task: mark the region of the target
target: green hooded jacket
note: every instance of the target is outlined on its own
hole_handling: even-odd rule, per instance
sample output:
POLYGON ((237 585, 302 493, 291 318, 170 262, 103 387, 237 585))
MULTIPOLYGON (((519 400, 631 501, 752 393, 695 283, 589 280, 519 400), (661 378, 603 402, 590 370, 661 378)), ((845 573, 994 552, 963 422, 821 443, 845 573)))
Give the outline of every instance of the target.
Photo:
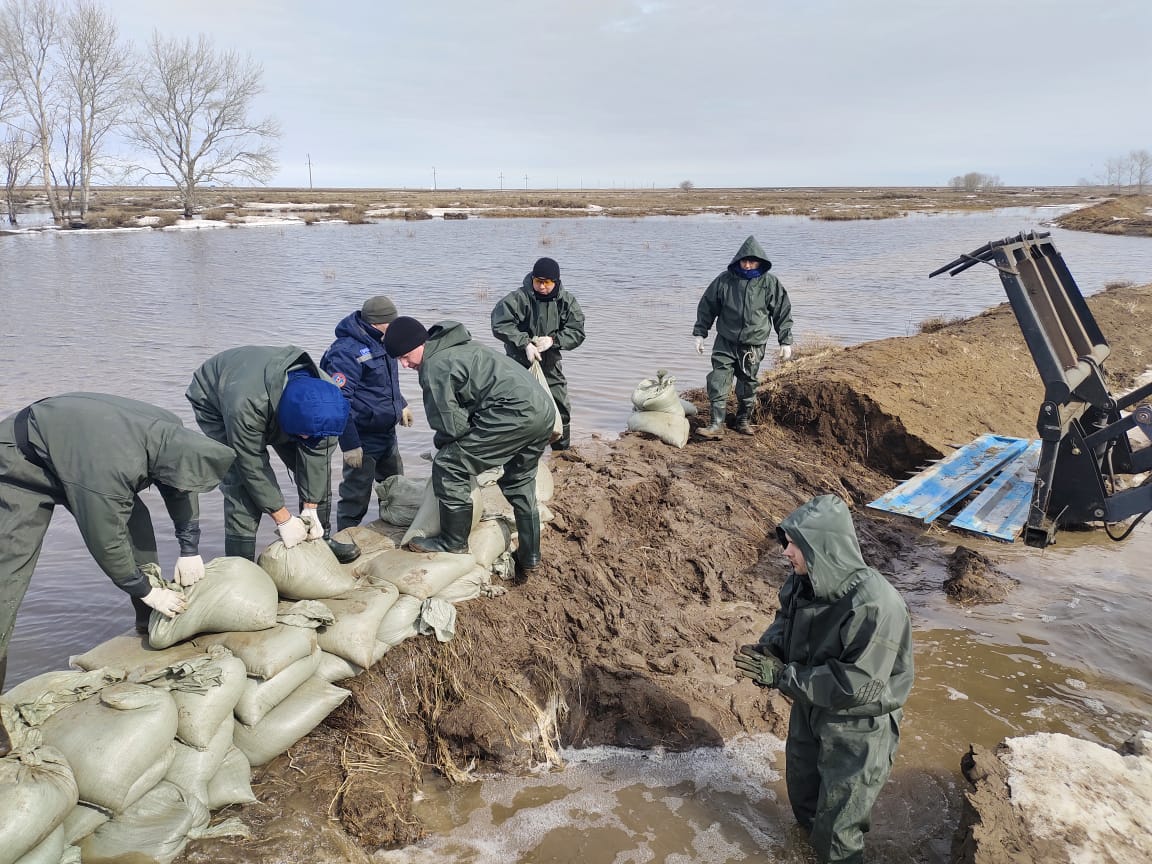
POLYGON ((815 497, 784 519, 780 527, 803 552, 809 575, 791 574, 780 591, 780 611, 759 642, 787 664, 778 681, 779 690, 795 700, 843 716, 881 716, 903 706, 913 685, 914 670, 910 615, 902 597, 880 573, 864 564, 848 507, 834 494, 815 497))
POLYGON ((185 427, 177 415, 147 403, 111 395, 92 393, 69 393, 36 402, 29 408, 28 441, 39 452, 62 487, 65 507, 74 515, 86 546, 100 567, 120 588, 135 597, 144 597, 152 588, 137 571, 127 526, 137 493, 155 483, 176 526, 198 519, 198 495, 216 488, 236 456, 229 448, 185 427))
POLYGON ((776 277, 769 272, 772 266, 755 236, 748 236, 724 273, 715 278, 705 291, 698 304, 697 319, 693 331, 693 336, 706 337, 714 322, 718 336, 738 346, 765 346, 774 326, 780 345, 792 345, 792 322, 790 301, 787 293, 776 277), (751 279, 746 279, 736 274, 741 259, 750 257, 762 262, 761 275, 751 279))
POLYGON ((527 366, 526 349, 531 338, 550 335, 555 341, 555 347, 563 351, 572 351, 585 341, 584 315, 578 302, 563 286, 562 282, 557 282, 552 297, 543 300, 533 289, 532 274, 528 273, 520 288, 509 293, 496 304, 491 314, 492 334, 503 343, 507 355, 527 366))
POLYGON ((196 372, 186 394, 198 419, 223 429, 226 441, 236 454, 236 465, 248 494, 264 513, 273 513, 286 505, 267 451, 269 446, 294 447, 298 450, 296 481, 300 496, 305 502, 320 503, 328 492, 330 480, 330 454, 337 438, 326 438, 314 448, 304 446, 300 439, 286 434, 279 425, 277 411, 290 369, 305 369, 326 381, 332 381, 302 348, 290 345, 282 347, 247 346, 226 350, 207 360, 196 372))
POLYGON ((437 447, 441 448, 475 430, 491 437, 520 438, 529 429, 548 430, 555 420, 551 397, 526 369, 488 347, 473 342, 469 331, 460 323, 446 319, 430 327, 419 372, 419 377, 428 423, 437 434, 437 447))

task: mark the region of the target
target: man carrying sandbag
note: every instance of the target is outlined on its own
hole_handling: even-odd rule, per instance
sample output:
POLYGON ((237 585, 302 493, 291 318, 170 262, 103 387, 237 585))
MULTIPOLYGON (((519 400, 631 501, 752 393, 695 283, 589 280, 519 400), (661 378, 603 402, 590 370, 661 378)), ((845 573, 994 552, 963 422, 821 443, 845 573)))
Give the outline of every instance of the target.
POLYGON ((537 467, 552 432, 555 416, 552 401, 527 370, 493 350, 474 342, 464 325, 450 320, 434 324, 429 331, 413 317, 398 317, 389 327, 384 339, 386 349, 405 368, 418 370, 426 415, 435 434, 432 485, 439 504, 441 531, 439 537, 414 539, 408 546, 416 551, 462 553, 468 552, 468 537, 472 522, 471 479, 487 470, 503 465, 504 472, 497 482, 513 509, 519 541, 515 556, 518 584, 526 580, 540 565, 540 519, 535 490, 537 467))
POLYGON ((73 514, 85 544, 103 571, 133 600, 137 628, 146 631, 151 608, 170 618, 182 611, 185 603, 180 593, 150 585, 140 566, 158 563, 156 540, 149 512, 137 493, 154 484, 164 500, 180 549, 174 576, 176 583, 189 586, 204 576, 204 564, 197 551, 200 537, 198 495, 218 486, 236 457, 232 450, 184 427, 176 414, 146 403, 117 396, 93 393, 71 393, 42 399, 0 422, 0 689, 6 672, 8 646, 18 608, 29 584, 55 505, 63 505, 73 514))
POLYGON ((506 354, 527 368, 538 361, 561 416, 563 427, 562 436, 551 444, 553 451, 568 450, 571 439, 570 426, 571 406, 561 362, 561 351, 572 351, 585 341, 584 315, 578 301, 562 286, 558 262, 545 256, 536 261, 531 272, 524 277, 522 285, 498 301, 491 314, 492 334, 504 344, 506 354))
POLYGON ((349 419, 339 440, 344 462, 337 506, 337 530, 360 525, 370 505, 373 484, 404 473, 397 441, 396 426, 410 427, 413 421, 412 413, 400 391, 397 361, 385 351, 383 339, 389 325, 398 315, 391 298, 381 295, 367 299, 360 310, 345 317, 335 328, 336 338, 319 363, 350 403, 349 419))
POLYGON ((220 484, 225 500, 225 554, 255 560, 257 530, 262 514, 271 514, 284 547, 291 548, 306 540, 324 539, 342 564, 356 559, 360 553, 358 545, 331 540, 326 517, 330 508, 331 479, 330 456, 348 418, 348 401, 305 351, 297 347, 245 346, 224 351, 207 360, 196 372, 186 394, 203 433, 233 449, 237 458, 220 484), (272 447, 294 477, 299 494, 301 514, 293 517, 287 508, 270 461, 268 447, 272 447))

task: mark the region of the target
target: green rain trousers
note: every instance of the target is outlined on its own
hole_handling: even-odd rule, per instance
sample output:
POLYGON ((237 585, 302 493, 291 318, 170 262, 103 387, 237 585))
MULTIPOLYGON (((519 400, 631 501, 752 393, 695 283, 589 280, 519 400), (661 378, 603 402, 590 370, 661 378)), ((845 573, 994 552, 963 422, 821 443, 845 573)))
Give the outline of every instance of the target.
POLYGON ((706 387, 709 400, 713 406, 725 406, 735 377, 735 390, 738 406, 737 417, 749 418, 755 405, 759 368, 764 356, 764 346, 740 345, 720 336, 716 336, 711 356, 712 370, 706 377, 706 387))

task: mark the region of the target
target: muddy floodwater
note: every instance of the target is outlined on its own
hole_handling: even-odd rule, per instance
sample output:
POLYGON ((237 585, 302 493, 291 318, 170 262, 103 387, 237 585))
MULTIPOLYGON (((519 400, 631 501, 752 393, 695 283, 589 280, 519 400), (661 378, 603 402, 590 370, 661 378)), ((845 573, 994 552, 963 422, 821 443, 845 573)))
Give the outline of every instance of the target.
MULTIPOLYGON (((194 426, 183 392, 198 363, 218 351, 241 344, 297 344, 320 357, 338 320, 374 293, 389 293, 401 311, 426 321, 456 318, 489 345, 488 312, 542 254, 554 257, 587 316, 588 341, 566 357, 576 441, 619 435, 631 409, 629 396, 638 379, 668 368, 682 389, 701 386, 710 364, 693 351, 691 332, 698 296, 750 233, 758 237, 792 299, 798 342, 820 338, 849 343, 913 334, 926 317, 970 315, 1005 299, 990 267, 928 281, 926 273, 987 241, 1041 226, 1058 211, 1019 209, 978 214, 921 216, 878 222, 830 223, 790 217, 452 221, 191 231, 39 234, 0 238, 0 417, 38 398, 74 390, 95 390, 143 399, 173 410, 194 426)), ((897 769, 876 808, 870 846, 876 861, 944 861, 959 805, 958 759, 971 741, 991 746, 1007 735, 1057 730, 1116 745, 1152 715, 1152 672, 1147 661, 1152 613, 1152 526, 1144 524, 1125 543, 1112 543, 1100 532, 1064 535, 1046 551, 966 540, 1021 583, 1004 604, 964 609, 948 601, 939 588, 945 574, 927 568, 888 574, 909 599, 916 627, 917 686, 907 708, 897 769)), ((450 789, 429 781, 418 809, 432 836, 415 848, 377 854, 380 861, 646 862, 803 861, 784 791, 782 742, 754 731, 716 750, 679 754, 608 749, 566 751, 567 771, 520 778, 497 778, 450 789)), ((11 644, 8 684, 65 665, 68 657, 132 626, 130 606, 90 559, 68 514, 57 511, 11 644)), ((1057 245, 1085 294, 1115 282, 1152 280, 1152 240, 1053 231, 1057 245)), ((409 475, 428 475, 420 454, 431 447, 414 373, 401 373, 418 422, 399 437, 409 475)), ((205 557, 222 552, 220 495, 202 499, 205 557)), ((158 496, 148 493, 166 567, 177 553, 158 496)), ((923 543, 956 542, 935 531, 923 543)))

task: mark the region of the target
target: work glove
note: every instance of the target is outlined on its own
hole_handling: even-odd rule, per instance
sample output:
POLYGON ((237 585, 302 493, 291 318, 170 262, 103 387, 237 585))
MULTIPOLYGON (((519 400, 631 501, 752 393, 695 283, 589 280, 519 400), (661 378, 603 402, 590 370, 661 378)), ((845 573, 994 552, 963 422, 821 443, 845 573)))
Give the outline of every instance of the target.
POLYGON ((781 345, 779 349, 779 359, 782 361, 789 361, 792 356, 793 350, 791 345, 781 345))
POLYGON ((344 451, 343 460, 350 468, 355 469, 361 468, 363 464, 364 452, 362 447, 359 447, 344 451))
POLYGON ((294 516, 277 525, 276 530, 285 548, 291 549, 307 539, 309 535, 309 526, 300 518, 294 516))
POLYGON ((783 663, 773 655, 766 653, 757 646, 746 645, 741 647, 739 652, 734 657, 738 673, 743 676, 751 679, 760 686, 771 687, 775 686, 784 667, 783 663))
POLYGON ((205 566, 202 557, 198 555, 180 556, 176 561, 173 580, 175 584, 185 587, 189 587, 200 581, 205 575, 205 566))
POLYGON ((142 600, 145 604, 168 618, 172 618, 184 611, 186 607, 186 600, 180 593, 166 588, 154 587, 142 600))
POLYGON ((697 336, 695 339, 695 348, 698 354, 704 354, 704 337, 697 336))
POLYGON ((324 528, 319 518, 318 510, 314 508, 303 508, 300 514, 301 521, 307 526, 307 539, 312 540, 322 539, 324 535, 324 528))
POLYGON ((405 427, 411 427, 414 421, 414 417, 410 408, 406 406, 402 410, 400 424, 405 427))
POLYGON ((553 338, 549 336, 541 336, 535 338, 533 341, 539 352, 542 354, 552 348, 555 343, 553 338))
POLYGON ((530 342, 526 347, 526 355, 529 362, 540 362, 542 355, 540 349, 537 348, 536 345, 530 342))

